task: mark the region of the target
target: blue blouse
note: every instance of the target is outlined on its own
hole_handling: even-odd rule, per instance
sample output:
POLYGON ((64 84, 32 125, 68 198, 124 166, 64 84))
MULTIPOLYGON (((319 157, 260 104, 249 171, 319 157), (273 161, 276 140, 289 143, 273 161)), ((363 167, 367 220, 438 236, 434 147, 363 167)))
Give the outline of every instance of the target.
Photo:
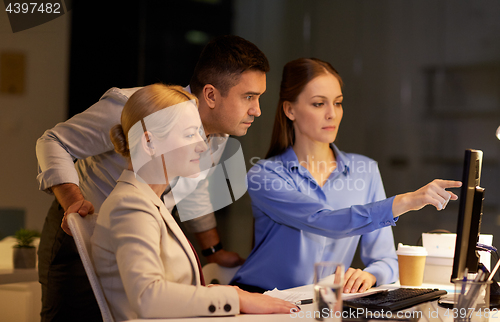
POLYGON ((244 264, 234 277, 233 281, 266 289, 285 289, 313 283, 313 266, 315 262, 324 261, 342 262, 347 270, 350 266, 358 244, 361 243, 361 259, 367 268, 363 269, 377 277, 377 285, 395 282, 398 277, 398 267, 391 225, 395 225, 397 218, 393 218, 392 205, 394 197, 387 199, 384 190, 377 163, 373 160, 361 155, 343 153, 332 143, 332 148, 336 157, 337 167, 330 175, 323 187, 320 187, 307 169, 300 165, 294 151, 291 146, 282 154, 265 160, 261 160, 247 173, 248 191, 252 200, 252 207, 255 220, 255 246, 244 264))

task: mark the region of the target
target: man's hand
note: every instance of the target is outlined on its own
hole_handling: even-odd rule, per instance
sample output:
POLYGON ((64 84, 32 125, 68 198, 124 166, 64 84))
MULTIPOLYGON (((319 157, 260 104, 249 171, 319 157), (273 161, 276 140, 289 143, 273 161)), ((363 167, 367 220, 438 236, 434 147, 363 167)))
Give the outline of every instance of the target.
POLYGON ((78 186, 74 184, 70 183, 65 184, 57 185, 51 188, 59 203, 65 211, 65 213, 61 224, 61 228, 68 234, 71 235, 71 232, 67 223, 66 215, 70 213, 78 213, 82 216, 86 216, 88 214, 94 214, 94 207, 91 202, 85 200, 78 186))
MULTIPOLYGON (((213 262, 225 267, 235 267, 243 264, 245 260, 236 253, 227 251, 222 249, 206 257, 208 262, 211 263, 213 262)), ((207 249, 216 245, 221 241, 218 234, 217 228, 213 228, 206 231, 202 232, 195 233, 196 239, 202 250, 207 249)))
POLYGON ((68 235, 72 236, 72 234, 67 221, 67 215, 71 213, 77 213, 81 216, 83 217, 87 215, 88 214, 93 214, 94 212, 94 206, 89 201, 85 200, 80 200, 82 201, 78 201, 69 207, 68 206, 68 210, 64 213, 63 221, 62 219, 61 227, 68 235))
POLYGON ((359 292, 360 293, 364 292, 372 287, 376 282, 376 277, 370 273, 364 271, 360 269, 355 269, 350 267, 346 272, 344 276, 345 283, 344 284, 344 288, 343 293, 355 293, 359 292))
POLYGON ((235 267, 241 265, 245 262, 245 259, 241 258, 236 252, 232 252, 222 249, 218 251, 211 255, 206 257, 207 261, 210 263, 216 263, 222 266, 227 267, 235 267))

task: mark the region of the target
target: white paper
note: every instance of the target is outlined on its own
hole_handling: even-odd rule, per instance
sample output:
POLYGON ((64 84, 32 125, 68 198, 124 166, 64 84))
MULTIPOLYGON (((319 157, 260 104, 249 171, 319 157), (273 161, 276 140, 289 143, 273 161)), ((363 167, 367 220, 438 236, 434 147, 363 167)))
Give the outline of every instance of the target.
POLYGON ((304 300, 311 299, 313 298, 313 294, 312 290, 310 291, 297 291, 283 290, 281 291, 276 288, 272 289, 274 290, 264 292, 264 295, 268 295, 277 298, 294 303, 298 301, 304 300))
MULTIPOLYGON (((311 286, 310 290, 300 290, 296 291, 292 290, 279 290, 276 288, 270 291, 266 291, 264 294, 287 301, 294 303, 302 300, 313 299, 313 290, 311 286)), ((361 293, 343 293, 341 297, 345 300, 366 296, 374 293, 379 292, 386 290, 385 288, 383 289, 377 288, 373 288, 361 293)))

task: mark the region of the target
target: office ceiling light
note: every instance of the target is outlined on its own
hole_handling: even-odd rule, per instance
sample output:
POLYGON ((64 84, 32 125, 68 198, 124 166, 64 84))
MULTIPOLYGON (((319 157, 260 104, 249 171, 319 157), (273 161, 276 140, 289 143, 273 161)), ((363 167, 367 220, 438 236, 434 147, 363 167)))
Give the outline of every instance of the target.
POLYGON ((496 131, 496 136, 500 141, 500 126, 499 126, 496 131))

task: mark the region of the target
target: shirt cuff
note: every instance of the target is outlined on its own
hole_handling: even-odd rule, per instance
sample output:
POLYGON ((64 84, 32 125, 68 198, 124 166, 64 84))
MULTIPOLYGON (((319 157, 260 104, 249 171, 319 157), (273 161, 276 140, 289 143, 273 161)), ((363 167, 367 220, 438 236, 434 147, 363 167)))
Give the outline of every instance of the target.
POLYGON ((392 206, 395 198, 395 196, 388 198, 378 205, 377 206, 378 209, 374 209, 376 214, 377 213, 379 212, 383 214, 380 218, 379 224, 380 228, 388 226, 395 226, 397 221, 399 217, 394 218, 392 210, 392 206))
POLYGON ((62 171, 58 169, 49 169, 42 172, 37 175, 37 179, 39 186, 39 190, 52 194, 51 187, 62 184, 67 183, 71 183, 79 186, 79 180, 78 175, 75 171, 74 173, 66 171, 62 171))
POLYGON ((214 228, 217 226, 216 219, 214 213, 211 213, 206 215, 198 217, 195 218, 184 222, 183 223, 187 231, 193 233, 197 233, 206 231, 214 228))
POLYGON ((380 261, 373 263, 364 269, 363 271, 370 273, 376 277, 376 286, 378 286, 386 284, 390 284, 396 282, 399 276, 399 272, 398 263, 396 259, 392 258, 388 258, 387 261, 380 261))

